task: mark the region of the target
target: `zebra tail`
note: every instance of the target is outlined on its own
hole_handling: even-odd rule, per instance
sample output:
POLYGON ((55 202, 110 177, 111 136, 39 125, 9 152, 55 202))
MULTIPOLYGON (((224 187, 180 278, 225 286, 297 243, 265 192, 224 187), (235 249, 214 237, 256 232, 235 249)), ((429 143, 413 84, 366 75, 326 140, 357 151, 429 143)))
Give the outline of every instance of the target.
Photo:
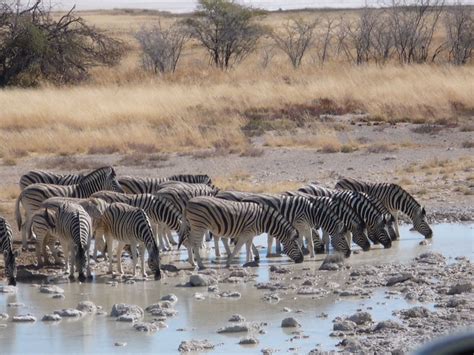
POLYGON ((21 230, 22 220, 22 218, 20 209, 20 205, 23 194, 23 192, 21 192, 16 201, 15 208, 15 215, 18 228, 18 230, 21 230))

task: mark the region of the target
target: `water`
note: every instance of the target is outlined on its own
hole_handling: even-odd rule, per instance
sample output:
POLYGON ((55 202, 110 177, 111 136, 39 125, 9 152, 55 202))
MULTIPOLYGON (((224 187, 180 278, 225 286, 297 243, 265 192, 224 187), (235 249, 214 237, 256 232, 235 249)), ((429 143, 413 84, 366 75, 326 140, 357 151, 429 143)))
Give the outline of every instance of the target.
MULTIPOLYGON (((182 13, 191 12, 196 9, 197 4, 197 0, 182 0, 168 1, 146 0, 137 1, 131 0, 103 0, 99 1, 91 0, 53 0, 52 3, 57 9, 64 10, 70 9, 75 4, 77 10, 88 10, 107 9, 122 8, 145 9, 167 11, 175 13, 182 13)), ((302 0, 291 1, 270 0, 239 0, 237 3, 273 11, 281 9, 285 10, 307 8, 358 8, 366 6, 377 7, 387 3, 387 1, 381 0, 302 0)), ((464 0, 463 4, 474 4, 474 0, 464 0)))
MULTIPOLYGON (((307 352, 318 344, 324 349, 332 349, 339 340, 328 336, 332 329, 332 320, 337 316, 351 314, 359 308, 373 307, 371 313, 376 321, 392 318, 392 311, 412 306, 417 303, 409 303, 402 298, 385 299, 384 288, 377 289, 370 299, 348 298, 337 302, 333 295, 315 301, 311 296, 285 295, 281 291, 282 300, 277 304, 269 304, 260 300, 265 292, 254 287, 253 283, 241 285, 219 284, 220 291, 236 290, 242 293, 241 299, 214 298, 208 294, 206 288, 175 287, 179 284, 186 282, 187 278, 167 278, 160 281, 137 282, 131 285, 120 283, 115 287, 105 284, 106 278, 100 277, 90 284, 67 283, 59 285, 65 290, 65 300, 52 299, 50 295, 40 294, 37 288, 27 284, 19 284, 17 295, 0 294, 0 311, 11 315, 31 313, 39 319, 31 325, 0 321, 8 326, 0 329, 1 353, 62 353, 66 352, 137 353, 149 352, 176 353, 181 340, 206 339, 218 345, 215 350, 220 353, 254 353, 265 347, 279 348, 283 352, 294 346, 300 352, 307 352), (90 300, 103 307, 109 313, 114 303, 131 303, 145 307, 155 302, 168 293, 175 293, 179 299, 176 308, 180 314, 167 320, 168 328, 149 335, 135 331, 129 323, 121 323, 108 316, 86 316, 77 320, 64 320, 55 324, 40 322, 41 316, 62 308, 75 308, 79 301, 90 300), (235 313, 239 313, 249 321, 267 322, 266 334, 257 336, 261 343, 256 346, 241 346, 237 344, 244 334, 232 335, 216 334, 217 329, 228 324, 228 318, 235 313), (280 327, 281 319, 293 315, 301 322, 303 331, 309 338, 290 341, 293 335, 280 327), (10 308, 6 305, 12 302, 23 302, 27 307, 10 308), (282 313, 284 307, 299 309, 304 313, 282 313), (201 292, 207 297, 200 302, 193 297, 194 292, 201 292), (127 342, 127 347, 115 347, 114 342, 127 342), (329 316, 323 319, 315 317, 323 311, 329 316), (184 327, 187 331, 176 331, 184 327)), ((405 227, 401 228, 402 239, 389 250, 378 249, 352 256, 348 261, 351 265, 364 264, 377 264, 388 262, 407 262, 419 254, 430 250, 442 253, 447 257, 466 256, 474 261, 474 224, 441 224, 434 226, 434 237, 431 244, 426 246, 418 245, 423 237, 405 227)), ((319 256, 315 260, 308 260, 302 265, 291 264, 285 257, 266 259, 262 250, 262 261, 260 267, 252 269, 258 274, 258 281, 266 281, 269 277, 268 264, 288 265, 296 269, 307 268, 315 269, 324 256, 319 256)), ((257 244, 265 245, 265 237, 259 237, 257 244)), ((210 268, 219 268, 219 265, 209 263, 210 268)), ((240 261, 245 261, 243 252, 240 261)))

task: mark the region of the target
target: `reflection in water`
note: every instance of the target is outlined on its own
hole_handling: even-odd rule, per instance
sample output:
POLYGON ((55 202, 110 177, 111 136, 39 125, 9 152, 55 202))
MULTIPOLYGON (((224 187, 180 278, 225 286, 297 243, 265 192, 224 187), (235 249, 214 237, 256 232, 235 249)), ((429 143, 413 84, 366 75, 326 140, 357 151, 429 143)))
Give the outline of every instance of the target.
MULTIPOLYGON (((401 298, 385 299, 384 289, 376 290, 370 299, 351 298, 336 302, 333 295, 318 300, 301 296, 280 294, 282 300, 276 304, 268 304, 261 299, 266 291, 256 289, 253 283, 243 285, 219 284, 220 291, 237 290, 243 295, 240 299, 212 298, 205 288, 174 287, 187 281, 187 275, 182 278, 164 278, 161 282, 149 281, 129 285, 121 283, 114 287, 105 283, 103 278, 87 284, 69 283, 58 285, 65 290, 65 299, 52 299, 50 295, 40 294, 37 288, 27 284, 19 284, 17 295, 0 294, 0 313, 6 312, 10 315, 31 313, 38 318, 38 322, 31 324, 17 324, 7 321, 7 328, 0 328, 1 353, 22 353, 45 352, 58 353, 66 351, 83 352, 161 352, 176 352, 181 340, 206 339, 216 344, 219 352, 253 352, 265 347, 279 348, 283 351, 295 346, 306 352, 314 348, 319 343, 323 349, 331 349, 340 340, 327 336, 332 330, 332 319, 343 314, 350 314, 362 307, 373 307, 371 313, 376 321, 392 318, 392 311, 413 305, 401 298), (105 315, 87 316, 78 320, 63 320, 58 323, 44 323, 40 321, 43 315, 62 308, 75 308, 80 300, 89 300, 103 307, 109 313, 114 303, 131 303, 145 307, 158 301, 164 294, 175 293, 179 300, 176 306, 179 314, 167 320, 168 328, 149 335, 136 332, 129 323, 120 323, 105 315), (228 317, 237 312, 250 321, 264 321, 270 324, 265 328, 267 334, 259 335, 260 344, 256 347, 243 347, 237 344, 242 334, 232 336, 217 334, 216 329, 228 324, 228 317), (281 320, 289 315, 281 310, 285 307, 303 312, 294 315, 302 325, 302 329, 309 338, 290 342, 291 334, 285 333, 280 326, 281 320), (7 304, 13 302, 25 303, 26 307, 8 309, 7 304), (207 298, 201 301, 194 299, 194 292, 202 292, 207 298), (114 347, 114 342, 128 342, 125 348, 114 347), (322 312, 328 313, 328 318, 315 318, 322 312), (179 328, 186 328, 184 332, 175 330, 179 328)), ((348 261, 351 265, 376 264, 391 262, 407 262, 419 254, 430 250, 443 253, 446 257, 466 256, 474 260, 474 225, 443 224, 434 226, 434 237, 431 243, 425 247, 418 244, 424 238, 405 226, 401 229, 402 239, 387 250, 377 248, 369 252, 353 255, 348 261)), ((252 269, 258 275, 257 282, 269 281, 269 264, 283 264, 297 269, 308 268, 317 273, 316 268, 324 257, 319 254, 315 260, 308 259, 303 265, 293 265, 286 257, 265 259, 265 250, 261 250, 262 261, 260 267, 252 269)), ((264 245, 267 238, 262 236, 257 239, 257 244, 264 245)), ((208 263, 209 268, 221 268, 220 264, 208 263)), ((331 281, 339 282, 335 272, 331 281)), ((245 256, 242 252, 240 262, 244 262, 245 256)))

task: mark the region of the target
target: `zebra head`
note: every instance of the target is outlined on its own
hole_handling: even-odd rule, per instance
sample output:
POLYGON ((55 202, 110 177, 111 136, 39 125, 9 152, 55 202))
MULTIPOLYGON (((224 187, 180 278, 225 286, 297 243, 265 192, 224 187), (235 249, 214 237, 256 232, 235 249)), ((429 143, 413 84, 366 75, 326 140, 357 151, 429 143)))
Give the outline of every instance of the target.
POLYGON ((372 225, 373 226, 368 226, 368 233, 369 239, 379 241, 384 247, 385 248, 390 248, 392 244, 391 239, 387 232, 385 228, 386 224, 386 220, 385 216, 381 215, 377 218, 376 224, 372 225))
POLYGON ((106 178, 105 183, 104 190, 108 190, 117 192, 124 193, 124 191, 118 181, 115 170, 113 167, 109 167, 109 173, 106 178))
POLYGON ((8 285, 15 286, 16 286, 16 277, 17 273, 16 260, 17 255, 18 257, 18 252, 10 249, 11 250, 5 250, 4 252, 5 270, 5 274, 8 280, 8 285))
POLYGON ((361 223, 359 224, 353 224, 351 230, 353 241, 363 249, 363 251, 367 251, 370 250, 370 243, 365 232, 365 224, 361 223))
POLYGON ((392 215, 390 214, 385 216, 387 217, 385 218, 386 222, 386 229, 390 238, 392 241, 397 239, 397 234, 395 228, 395 222, 396 224, 395 217, 392 215))
POLYGON ((300 246, 298 242, 299 238, 299 235, 297 230, 293 228, 293 229, 286 233, 286 240, 284 243, 282 239, 282 243, 284 247, 284 253, 288 255, 295 263, 302 263, 304 260, 304 256, 300 246))
POLYGON ((413 222, 414 229, 423 235, 426 239, 432 238, 433 234, 432 230, 428 224, 426 220, 426 212, 424 207, 420 207, 416 214, 414 215, 413 222))

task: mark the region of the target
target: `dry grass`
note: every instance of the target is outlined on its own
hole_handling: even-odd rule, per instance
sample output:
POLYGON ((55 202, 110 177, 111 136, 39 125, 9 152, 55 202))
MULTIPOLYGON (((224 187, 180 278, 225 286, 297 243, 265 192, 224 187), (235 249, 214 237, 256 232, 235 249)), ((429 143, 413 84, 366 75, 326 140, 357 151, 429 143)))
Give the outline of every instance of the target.
MULTIPOLYGON (((60 152, 64 154, 86 153, 99 154, 141 152, 185 152, 214 150, 218 153, 247 151, 249 144, 248 135, 261 135, 268 131, 286 132, 310 126, 315 122, 323 122, 325 115, 364 112, 385 121, 401 120, 425 123, 472 113, 474 109, 474 71, 472 66, 457 67, 422 65, 403 66, 389 65, 382 67, 371 65, 358 67, 340 63, 329 63, 323 68, 307 62, 296 72, 281 54, 277 54, 268 69, 262 69, 258 52, 232 70, 224 72, 211 68, 202 50, 192 43, 186 47, 183 58, 175 74, 156 77, 140 69, 138 47, 132 35, 141 25, 156 21, 156 12, 127 12, 84 12, 85 19, 109 31, 128 42, 132 50, 116 67, 94 69, 91 82, 81 86, 60 88, 46 86, 34 89, 6 89, 0 91, 0 155, 17 158, 32 153, 48 154, 60 152)), ((334 136, 323 133, 314 137, 266 137, 269 146, 295 146, 314 147, 327 152, 349 150, 334 136)), ((263 20, 266 25, 278 26, 290 15, 274 13, 263 20)), ((333 123, 333 132, 344 130, 343 125, 333 123)), ((174 18, 167 17, 162 19, 165 25, 174 18)))
POLYGON ((7 185, 2 185, 2 187, 0 190, 0 201, 4 202, 8 202, 16 199, 18 196, 20 192, 19 186, 16 184, 5 184, 7 185))

